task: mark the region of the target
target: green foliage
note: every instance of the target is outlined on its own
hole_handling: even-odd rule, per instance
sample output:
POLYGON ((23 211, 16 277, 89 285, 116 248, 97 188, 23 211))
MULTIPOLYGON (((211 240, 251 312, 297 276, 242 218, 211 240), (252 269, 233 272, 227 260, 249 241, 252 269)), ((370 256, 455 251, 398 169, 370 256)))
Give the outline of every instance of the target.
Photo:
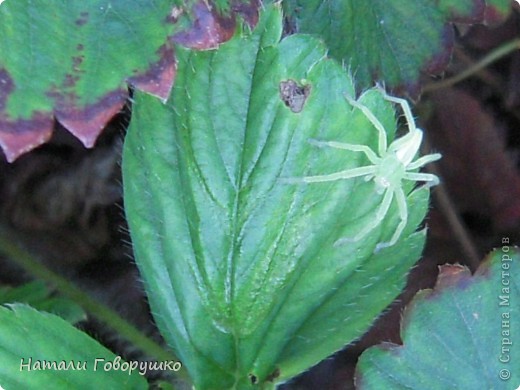
POLYGON ((520 334, 520 251, 505 246, 508 251, 496 250, 487 262, 482 264, 473 278, 469 271, 455 266, 444 266, 436 289, 419 292, 404 314, 402 332, 403 346, 389 344, 370 348, 363 353, 358 364, 357 384, 359 389, 448 389, 514 389, 520 382, 520 361, 514 339, 520 334))
POLYGON ((64 389, 90 389, 94 388, 107 389, 113 388, 138 389, 147 389, 146 382, 135 370, 130 376, 128 371, 116 370, 104 371, 104 362, 115 362, 115 355, 85 334, 76 329, 59 317, 46 313, 39 312, 25 305, 15 304, 7 307, 0 306, 0 382, 1 386, 7 389, 34 389, 41 388, 64 389), (42 369, 44 362, 53 362, 67 364, 73 364, 76 369, 61 370, 53 369, 42 369), (95 359, 105 359, 98 363, 96 371, 95 359))
MULTIPOLYGON (((197 389, 251 388, 285 380, 310 367, 359 336, 402 289, 408 269, 421 253, 425 231, 414 233, 425 214, 429 193, 425 188, 408 194, 409 218, 407 228, 396 245, 374 254, 376 244, 391 237, 399 221, 394 205, 381 225, 360 241, 333 246, 338 239, 352 236, 372 218, 381 199, 372 182, 363 178, 324 183, 288 183, 286 179, 321 174, 367 165, 363 154, 317 147, 308 142, 311 138, 377 146, 377 132, 362 113, 348 105, 343 94, 354 95, 352 81, 338 64, 325 58, 326 48, 310 36, 294 35, 279 42, 281 34, 281 11, 270 6, 252 34, 247 28, 216 51, 198 52, 178 50, 178 77, 167 105, 136 91, 133 115, 123 154, 125 208, 133 240, 135 254, 159 329, 191 374, 197 389), (280 87, 291 81, 300 86, 300 92, 281 96, 280 87)), ((391 105, 374 89, 363 94, 361 101, 382 121, 392 141, 397 123, 391 105)))
POLYGON ((441 1, 417 0, 410 2, 399 0, 375 0, 367 1, 345 0, 330 1, 322 0, 288 0, 283 2, 284 8, 299 32, 315 34, 324 40, 330 50, 332 56, 345 63, 356 77, 356 83, 362 88, 370 87, 374 80, 383 80, 389 86, 404 85, 410 87, 417 84, 421 69, 433 66, 432 71, 439 71, 443 69, 449 57, 452 43, 452 30, 447 24, 450 19, 477 22, 485 21, 485 10, 489 19, 505 18, 510 9, 510 4, 503 0, 487 1, 487 10, 482 0, 445 0, 441 1))
POLYGON ((13 303, 24 303, 29 305, 36 309, 46 311, 58 315, 73 324, 82 320, 86 319, 86 314, 81 307, 71 300, 61 297, 51 295, 51 291, 47 287, 42 281, 34 281, 15 288, 7 287, 0 287, 0 304, 13 303))
POLYGON ((81 107, 98 101, 107 94, 125 89, 125 79, 131 75, 144 72, 150 64, 158 60, 158 48, 165 43, 165 37, 173 28, 165 20, 171 9, 167 2, 159 2, 152 6, 145 2, 134 1, 130 2, 96 0, 88 2, 62 1, 31 2, 24 0, 9 0, 0 7, 0 54, 0 67, 10 74, 14 90, 5 104, 6 113, 11 119, 19 118, 28 119, 36 112, 51 111, 56 103, 52 94, 73 97, 76 106, 81 107), (47 77, 33 77, 41 74, 47 77))

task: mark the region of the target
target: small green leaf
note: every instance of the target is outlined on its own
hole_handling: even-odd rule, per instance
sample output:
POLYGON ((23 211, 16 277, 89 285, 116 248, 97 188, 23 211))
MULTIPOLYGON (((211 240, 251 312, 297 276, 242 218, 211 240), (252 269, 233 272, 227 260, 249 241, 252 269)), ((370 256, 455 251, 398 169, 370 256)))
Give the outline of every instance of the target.
POLYGON ((9 303, 13 303, 18 302, 25 303, 31 305, 32 303, 41 301, 49 297, 49 291, 47 287, 44 282, 40 281, 33 281, 20 286, 14 288, 5 286, 0 287, 0 304, 9 303))
POLYGON ((62 297, 50 297, 36 304, 30 305, 38 310, 48 312, 59 316, 72 324, 75 324, 88 318, 85 312, 79 305, 72 301, 66 298, 62 297))
MULTIPOLYGON (((396 244, 374 254, 375 245, 392 237, 400 220, 395 203, 381 224, 363 238, 343 245, 334 245, 340 238, 351 237, 373 219, 383 199, 372 182, 361 178, 323 183, 303 183, 299 178, 364 166, 369 163, 362 153, 314 146, 310 140, 331 140, 366 145, 377 151, 378 132, 364 114, 347 103, 345 95, 353 96, 352 80, 338 64, 326 57, 326 48, 311 36, 293 35, 281 41, 282 17, 279 7, 269 6, 253 32, 245 28, 216 51, 197 52, 178 50, 178 77, 167 105, 137 91, 130 129, 125 140, 123 163, 125 206, 136 256, 157 324, 192 377, 197 389, 257 388, 288 379, 315 364, 363 334, 377 315, 394 299, 403 286, 406 273, 419 256, 425 239, 424 231, 415 232, 426 213, 429 191, 423 188, 413 191, 414 181, 404 188, 409 213, 407 227, 396 244)), ((392 106, 377 90, 369 90, 359 98, 385 127, 389 143, 395 137, 396 121, 392 106)))
POLYGON ((15 304, 7 307, 0 306, 0 376, 0 386, 6 389, 38 389, 42 388, 63 389, 114 389, 118 388, 133 389, 147 389, 147 383, 137 370, 131 373, 119 369, 105 370, 105 363, 118 361, 122 365, 122 360, 85 334, 81 332, 59 317, 46 313, 42 313, 25 305, 15 304))
POLYGON ((38 310, 46 311, 58 315, 69 322, 73 324, 86 319, 86 314, 82 308, 74 302, 66 298, 56 296, 52 297, 51 292, 47 287, 43 281, 34 281, 15 288, 5 287, 0 288, 0 304, 11 303, 24 303, 29 305, 38 310))
POLYGON ((520 254, 516 248, 505 246, 494 251, 487 262, 481 265, 473 278, 468 270, 460 266, 442 266, 436 289, 419 292, 405 311, 402 328, 403 346, 388 344, 370 348, 362 354, 357 369, 356 382, 359 389, 469 389, 516 389, 520 383, 520 354, 516 345, 520 332, 520 254))

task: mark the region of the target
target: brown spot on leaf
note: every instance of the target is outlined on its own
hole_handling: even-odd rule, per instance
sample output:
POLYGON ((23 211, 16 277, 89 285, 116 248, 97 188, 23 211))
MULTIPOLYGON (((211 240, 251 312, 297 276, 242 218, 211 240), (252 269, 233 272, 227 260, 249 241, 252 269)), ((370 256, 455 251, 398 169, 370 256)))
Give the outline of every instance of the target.
POLYGON ((79 72, 81 71, 80 67, 84 59, 84 56, 82 55, 78 55, 80 56, 76 56, 72 57, 73 69, 75 72, 79 72))
POLYGON ((127 81, 138 89, 158 97, 165 101, 167 100, 171 90, 176 73, 176 64, 173 47, 169 45, 163 45, 158 51, 160 57, 159 61, 149 66, 145 73, 135 75, 128 78, 127 81))
POLYGON ((70 74, 66 74, 65 77, 65 81, 64 79, 63 86, 66 88, 71 88, 75 86, 77 81, 79 80, 79 76, 77 76, 70 74))
POLYGON ((309 85, 301 86, 296 81, 289 79, 289 80, 280 82, 279 88, 280 96, 285 105, 290 108, 292 112, 297 113, 301 112, 311 89, 309 85))
POLYGON ((279 377, 281 373, 279 368, 276 368, 271 374, 266 377, 266 381, 272 382, 279 377))
POLYGON ((81 12, 79 18, 75 20, 75 24, 78 26, 82 26, 86 24, 88 21, 89 13, 87 12, 81 12))
MULTIPOLYGON (((85 72, 81 69, 81 65, 84 59, 84 55, 75 56, 71 57, 71 73, 65 74, 64 79, 61 85, 61 88, 52 88, 57 91, 62 90, 72 90, 80 79, 80 74, 85 72)), ((60 93, 59 92, 52 95, 55 96, 60 93)))

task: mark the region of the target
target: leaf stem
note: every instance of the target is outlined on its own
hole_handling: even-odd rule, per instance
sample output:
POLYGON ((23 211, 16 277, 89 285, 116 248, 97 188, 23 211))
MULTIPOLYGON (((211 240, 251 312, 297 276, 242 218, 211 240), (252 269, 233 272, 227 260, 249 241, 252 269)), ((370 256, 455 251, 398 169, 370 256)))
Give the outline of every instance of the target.
POLYGON ((460 73, 454 76, 438 82, 429 83, 423 87, 423 92, 428 92, 449 87, 469 77, 483 69, 492 63, 507 55, 517 49, 520 49, 520 37, 504 44, 489 53, 479 61, 460 73))
MULTIPOLYGON (((66 279, 45 266, 36 260, 33 255, 19 245, 13 238, 13 234, 9 232, 3 225, 0 229, 0 251, 17 264, 36 277, 54 286, 60 293, 76 302, 88 312, 99 320, 119 333, 123 337, 129 341, 143 352, 159 361, 173 361, 178 362, 179 360, 176 356, 148 337, 146 336, 133 325, 120 316, 117 312, 88 295, 66 279)), ((187 371, 183 367, 175 374, 179 379, 188 380, 187 371)))

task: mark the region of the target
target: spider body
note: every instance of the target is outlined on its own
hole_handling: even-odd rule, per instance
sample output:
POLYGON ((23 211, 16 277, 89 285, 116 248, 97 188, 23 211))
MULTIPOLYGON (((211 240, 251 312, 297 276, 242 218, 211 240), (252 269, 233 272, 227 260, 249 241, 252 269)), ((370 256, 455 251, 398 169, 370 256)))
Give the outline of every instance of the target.
MULTIPOLYGON (((377 169, 374 175, 374 180, 376 184, 376 189, 379 194, 383 193, 386 189, 391 187, 393 183, 399 182, 406 172, 405 167, 401 161, 394 155, 389 153, 379 160, 378 163, 377 169)), ((367 181, 369 178, 367 176, 367 181)))
POLYGON ((400 221, 390 241, 377 244, 375 252, 383 248, 393 246, 398 240, 406 226, 408 218, 408 212, 405 193, 403 189, 403 180, 426 182, 429 187, 439 183, 438 177, 432 174, 415 172, 420 168, 431 162, 441 158, 440 154, 429 154, 414 160, 419 151, 423 136, 422 130, 416 127, 410 108, 406 100, 390 96, 379 86, 380 91, 385 99, 400 105, 405 116, 409 130, 407 134, 395 140, 387 147, 386 132, 382 124, 368 108, 346 95, 347 101, 356 109, 361 110, 378 132, 378 149, 377 153, 365 145, 353 144, 331 141, 308 140, 311 144, 320 147, 328 147, 350 151, 364 153, 370 162, 370 165, 345 170, 330 174, 303 177, 296 181, 308 183, 326 182, 359 177, 364 177, 366 181, 374 180, 377 194, 383 195, 382 201, 376 212, 375 218, 371 219, 354 237, 341 238, 335 242, 335 246, 348 242, 354 242, 360 240, 382 223, 390 208, 391 204, 395 200, 397 204, 400 221))

